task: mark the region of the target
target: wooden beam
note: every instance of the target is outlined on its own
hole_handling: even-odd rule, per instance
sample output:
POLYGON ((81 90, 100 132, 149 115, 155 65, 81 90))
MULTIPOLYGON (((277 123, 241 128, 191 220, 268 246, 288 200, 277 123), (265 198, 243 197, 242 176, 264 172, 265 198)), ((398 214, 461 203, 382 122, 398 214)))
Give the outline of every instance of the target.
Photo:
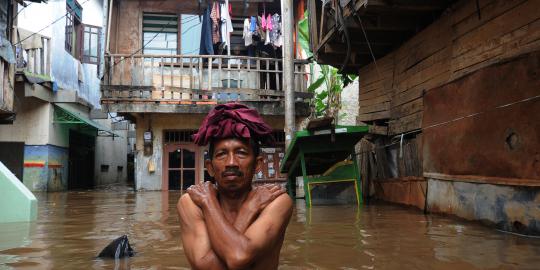
POLYGON ((429 178, 439 180, 448 181, 465 182, 485 184, 517 186, 540 187, 540 181, 537 179, 508 178, 502 177, 497 177, 474 175, 453 175, 438 173, 424 172, 423 175, 425 178, 429 178))
POLYGON ((441 11, 448 7, 451 1, 412 1, 404 0, 398 1, 375 0, 368 0, 366 10, 369 12, 395 12, 399 13, 406 12, 414 12, 418 13, 433 12, 441 11))

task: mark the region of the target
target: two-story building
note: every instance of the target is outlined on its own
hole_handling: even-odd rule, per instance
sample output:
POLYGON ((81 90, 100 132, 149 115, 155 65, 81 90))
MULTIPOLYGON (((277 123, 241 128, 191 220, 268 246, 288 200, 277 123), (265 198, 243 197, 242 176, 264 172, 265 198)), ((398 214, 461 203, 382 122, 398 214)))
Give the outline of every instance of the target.
MULTIPOLYGON (((285 178, 278 173, 279 163, 284 151, 284 100, 280 35, 280 2, 269 0, 247 1, 229 0, 230 9, 217 1, 163 1, 115 0, 112 6, 105 60, 105 77, 103 82, 101 103, 105 111, 118 113, 136 123, 136 136, 135 181, 137 190, 158 190, 183 189, 206 178, 203 162, 206 148, 193 145, 191 135, 195 133, 206 114, 217 104, 234 101, 241 102, 257 109, 274 130, 278 145, 264 147, 265 169, 256 176, 260 180, 276 181, 285 178), (264 27, 260 24, 263 17, 274 25, 264 27), (221 13, 219 19, 213 21, 216 12, 221 13), (212 36, 211 29, 220 34, 212 36)), ((300 121, 309 115, 309 101, 312 95, 306 92, 309 76, 305 61, 295 61, 295 80, 296 122, 300 121)))
POLYGON ((97 185, 124 180, 126 176, 127 141, 127 130, 112 131, 112 126, 123 126, 113 123, 109 116, 100 112, 100 83, 103 76, 103 60, 106 19, 108 1, 97 0, 67 1, 23 1, 11 11, 15 16, 11 27, 14 59, 12 67, 14 71, 13 91, 12 124, 0 126, 0 160, 32 191, 59 191, 78 188, 90 188, 97 185))

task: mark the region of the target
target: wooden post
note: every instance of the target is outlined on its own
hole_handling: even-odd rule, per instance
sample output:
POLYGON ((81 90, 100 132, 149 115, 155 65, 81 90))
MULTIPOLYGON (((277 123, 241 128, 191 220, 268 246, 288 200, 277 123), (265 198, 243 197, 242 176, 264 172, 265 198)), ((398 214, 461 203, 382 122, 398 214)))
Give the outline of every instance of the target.
MULTIPOLYGON (((109 67, 109 85, 112 85, 113 83, 113 78, 114 64, 114 56, 110 54, 109 67)), ((48 67, 48 71, 49 73, 49 69, 48 67)), ((49 66, 49 61, 48 64, 49 66)))
POLYGON ((130 73, 129 71, 130 77, 130 85, 132 86, 134 85, 134 81, 135 67, 134 59, 133 54, 130 58, 130 73))
POLYGON ((293 16, 293 0, 281 0, 281 6, 283 33, 283 56, 282 60, 283 68, 283 86, 285 102, 285 119, 286 149, 289 145, 295 132, 295 110, 293 82, 294 72, 293 54, 294 50, 293 45, 293 27, 294 23, 293 16))
POLYGON ((124 63, 125 58, 123 57, 121 57, 120 60, 120 85, 123 85, 124 69, 124 63))
POLYGON ((162 56, 159 64, 160 66, 160 70, 161 84, 161 88, 165 87, 164 86, 164 59, 162 56))
POLYGON ((46 63, 46 75, 50 75, 51 63, 51 40, 52 39, 48 38, 46 43, 47 45, 46 50, 47 48, 46 63))
MULTIPOLYGON (((213 60, 211 56, 208 61, 208 86, 207 88, 210 92, 212 89, 212 62, 213 60)), ((211 96, 211 93, 210 94, 211 96)))
POLYGON ((198 73, 199 81, 199 88, 197 89, 202 90, 203 88, 203 58, 201 57, 199 57, 199 75, 198 73))
POLYGON ((154 86, 154 57, 151 57, 151 69, 150 73, 151 75, 150 74, 151 80, 151 85, 154 86))

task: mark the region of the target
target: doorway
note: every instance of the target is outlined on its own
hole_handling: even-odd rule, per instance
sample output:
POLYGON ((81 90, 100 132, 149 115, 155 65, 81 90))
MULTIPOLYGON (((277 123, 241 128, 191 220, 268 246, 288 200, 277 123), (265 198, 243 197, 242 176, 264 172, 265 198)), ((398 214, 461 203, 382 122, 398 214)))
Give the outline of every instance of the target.
POLYGON ((68 171, 69 169, 68 188, 69 190, 76 189, 88 189, 93 187, 94 183, 94 167, 95 145, 95 137, 74 131, 75 130, 70 130, 69 137, 69 164, 68 171))
POLYGON ((0 160, 22 183, 23 179, 23 175, 24 153, 24 146, 25 148, 24 142, 0 142, 0 160))
POLYGON ((181 190, 182 192, 192 185, 198 182, 198 163, 197 165, 198 155, 195 145, 177 144, 170 145, 165 145, 164 150, 164 165, 163 190, 181 190))

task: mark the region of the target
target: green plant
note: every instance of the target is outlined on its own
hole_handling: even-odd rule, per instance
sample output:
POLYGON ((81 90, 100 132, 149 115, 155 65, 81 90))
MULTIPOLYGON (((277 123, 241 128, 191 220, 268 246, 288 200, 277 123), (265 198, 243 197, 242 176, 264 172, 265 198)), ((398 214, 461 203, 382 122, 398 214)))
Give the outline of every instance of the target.
MULTIPOLYGON (((341 93, 346 86, 358 77, 355 75, 340 74, 337 69, 331 66, 312 63, 310 65, 312 72, 316 66, 319 66, 321 71, 317 79, 312 82, 307 90, 315 95, 312 104, 313 111, 311 117, 322 117, 320 116, 334 117, 336 122, 337 123, 341 106, 341 93)), ((309 13, 306 11, 304 15, 304 19, 300 20, 298 24, 298 41, 303 50, 307 53, 308 57, 312 56, 309 44, 309 30, 308 23, 309 13)))

